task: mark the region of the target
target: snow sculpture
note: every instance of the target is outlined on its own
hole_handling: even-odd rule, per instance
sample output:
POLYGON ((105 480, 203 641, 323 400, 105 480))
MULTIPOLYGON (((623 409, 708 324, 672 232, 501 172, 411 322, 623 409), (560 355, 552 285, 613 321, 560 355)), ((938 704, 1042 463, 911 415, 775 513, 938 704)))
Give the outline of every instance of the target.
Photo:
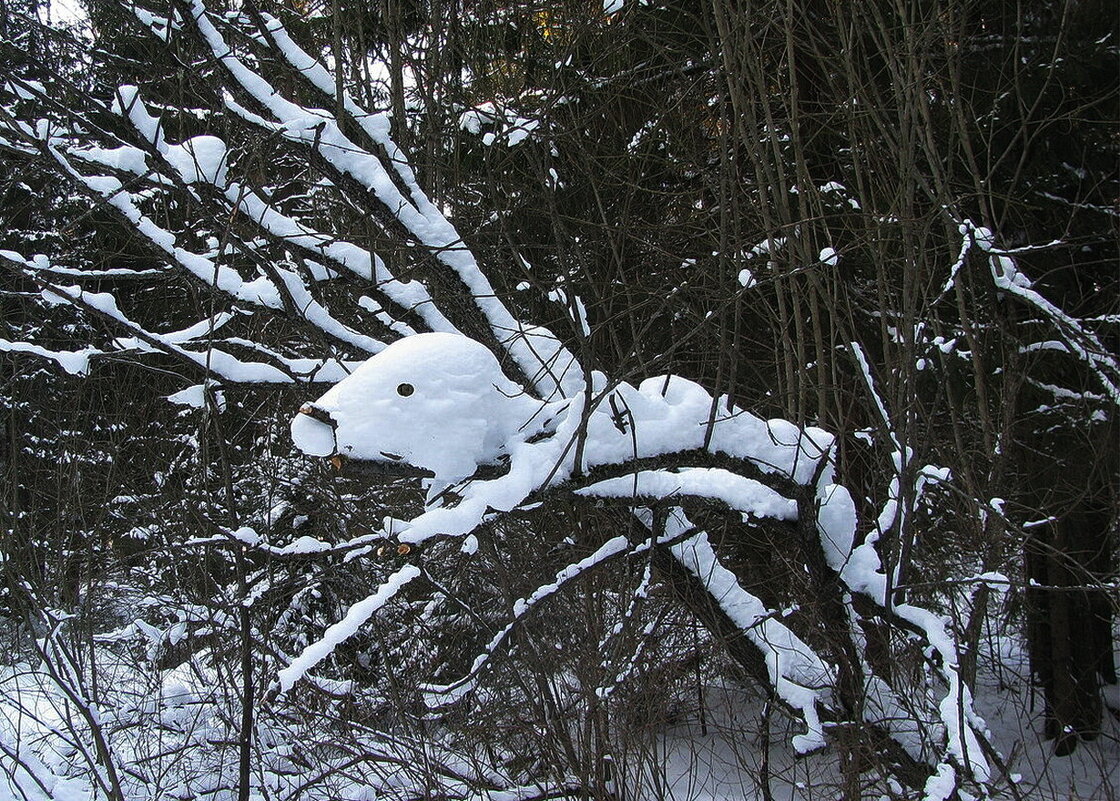
POLYGON ((400 463, 431 471, 440 482, 453 482, 473 474, 480 465, 494 463, 525 428, 542 405, 504 375, 497 359, 484 345, 459 334, 427 333, 401 339, 374 356, 312 404, 308 404, 292 423, 292 436, 299 448, 310 455, 329 456, 336 454, 366 461, 400 463))

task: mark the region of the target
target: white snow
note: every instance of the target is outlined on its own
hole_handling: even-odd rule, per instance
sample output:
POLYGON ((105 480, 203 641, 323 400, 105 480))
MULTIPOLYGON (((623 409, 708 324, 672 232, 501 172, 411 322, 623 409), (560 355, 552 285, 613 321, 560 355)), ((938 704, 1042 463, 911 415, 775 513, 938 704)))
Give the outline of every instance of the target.
POLYGON ((496 357, 481 344, 457 334, 431 333, 403 338, 362 364, 353 374, 327 392, 312 405, 335 421, 333 437, 328 439, 329 427, 307 415, 298 415, 291 428, 296 445, 310 455, 325 456, 336 452, 353 458, 380 461, 398 461, 433 472, 439 481, 451 482, 473 474, 480 465, 494 462, 541 407, 503 374, 496 357))
POLYGON ((797 502, 786 498, 762 483, 719 468, 685 468, 677 471, 640 471, 632 475, 609 479, 576 490, 576 494, 603 497, 665 498, 677 495, 692 495, 716 499, 739 511, 758 517, 767 517, 782 520, 794 520, 797 516, 797 502))
POLYGON ((191 138, 178 145, 168 146, 162 156, 175 168, 185 183, 190 184, 201 182, 209 183, 220 188, 225 186, 227 179, 227 150, 225 142, 218 137, 206 135, 191 138))
MULTIPOLYGON (((137 349, 143 351, 165 350, 173 352, 193 362, 199 367, 230 382, 261 383, 291 383, 293 378, 278 368, 266 363, 244 361, 214 347, 201 351, 192 350, 181 346, 176 340, 179 333, 163 334, 145 330, 129 318, 119 309, 115 297, 109 292, 87 292, 75 286, 55 286, 50 293, 87 310, 93 310, 114 320, 135 334, 134 338, 119 338, 112 343, 120 350, 137 349)), ((300 365, 308 375, 324 380, 338 380, 343 367, 334 362, 337 369, 331 369, 331 362, 309 361, 300 365)))
MULTIPOLYGON (((772 685, 780 698, 799 712, 807 727, 806 731, 792 737, 792 744, 797 753, 808 753, 824 747, 826 741, 817 706, 833 679, 834 670, 820 659, 811 648, 786 627, 759 599, 742 588, 734 574, 721 565, 705 533, 701 532, 683 542, 670 546, 673 555, 688 571, 701 580, 723 610, 739 627, 764 656, 772 685)), ((677 536, 689 528, 686 518, 678 511, 667 520, 665 537, 677 536)))
POLYGON ((518 115, 511 109, 503 107, 492 101, 487 101, 464 111, 459 117, 459 128, 473 135, 481 135, 485 146, 490 146, 503 139, 508 146, 512 147, 526 140, 540 125, 540 121, 518 115), (484 128, 492 129, 484 132, 484 128))
POLYGON ((63 370, 72 375, 82 376, 88 374, 90 357, 103 354, 104 352, 91 346, 77 351, 55 351, 30 343, 0 339, 0 352, 29 353, 55 361, 63 370))
MULTIPOLYGON (((541 489, 584 480, 589 469, 677 453, 720 454, 770 476, 813 487, 818 535, 828 564, 852 592, 859 592, 924 636, 926 655, 945 687, 936 709, 946 738, 940 764, 924 788, 928 800, 950 798, 967 771, 982 782, 989 774, 976 734, 985 728, 957 671, 957 651, 944 620, 924 609, 895 603, 875 545, 886 530, 906 533, 925 486, 952 480, 947 470, 928 465, 915 473, 858 343, 851 347, 882 422, 875 430, 892 451, 895 473, 873 529, 857 546, 857 505, 845 488, 833 482, 832 437, 823 431, 760 418, 680 377, 654 377, 635 385, 585 371, 551 332, 524 324, 510 315, 447 217, 422 192, 409 165, 391 139, 388 115, 365 112, 344 92, 340 105, 389 156, 351 141, 331 111, 292 103, 230 51, 212 23, 238 14, 210 17, 198 0, 192 6, 214 55, 264 110, 261 117, 227 101, 244 119, 277 136, 315 148, 328 163, 375 194, 419 243, 462 279, 491 328, 492 341, 512 356, 538 400, 506 375, 492 350, 457 333, 419 281, 399 282, 377 255, 283 215, 263 196, 229 181, 226 143, 211 135, 168 144, 159 117, 146 109, 135 86, 121 86, 115 105, 160 156, 129 146, 68 150, 56 124, 41 120, 34 133, 68 171, 102 197, 175 264, 238 301, 280 310, 288 300, 310 325, 360 352, 375 354, 291 423, 298 447, 312 455, 346 454, 354 458, 407 464, 431 471, 430 509, 412 520, 386 522, 385 536, 416 543, 430 537, 462 537, 459 551, 469 557, 479 550, 478 523, 525 504, 541 489), (405 338, 387 346, 332 315, 300 272, 280 264, 248 281, 223 263, 217 241, 202 254, 185 251, 173 233, 143 214, 145 189, 133 192, 115 173, 146 174, 163 159, 150 181, 214 185, 230 211, 250 215, 268 233, 324 262, 309 265, 313 282, 347 270, 375 284, 385 303, 365 296, 357 304, 405 338), (434 333, 419 334, 392 317, 394 304, 411 311, 434 333), (472 476, 487 463, 509 468, 496 478, 474 478, 441 495, 447 485, 472 476), (104 169, 112 174, 81 175, 63 154, 104 169)), ((721 565, 706 533, 670 545, 674 557, 695 576, 764 656, 777 695, 800 713, 808 729, 793 739, 799 752, 825 744, 817 706, 835 678, 834 671, 721 565)), ((44 290, 43 297, 104 315, 132 332, 112 347, 171 352, 229 380, 291 382, 301 375, 336 381, 349 370, 340 360, 291 358, 246 340, 225 340, 268 357, 249 363, 212 347, 212 334, 233 316, 216 315, 180 331, 153 333, 127 318, 110 292, 90 293, 73 286, 44 290)), ((709 497, 750 515, 795 521, 798 504, 761 482, 722 468, 690 467, 672 470, 638 470, 577 489, 581 496, 661 500, 679 495, 709 497)), ((942 293, 949 291, 974 246, 998 290, 1026 302, 1053 324, 1061 339, 1031 347, 1058 347, 1088 363, 1118 403, 1118 373, 1094 333, 1038 295, 1010 252, 996 249, 994 233, 964 221, 960 253, 942 293)), ((285 692, 355 632, 421 571, 406 564, 279 673, 285 692)), ((516 625, 568 583, 631 548, 619 535, 582 560, 573 561, 515 603, 460 687, 467 686, 516 625)), ((912 754, 932 727, 916 719, 885 681, 869 676, 866 719, 885 722, 912 754)), ((265 14, 265 32, 252 35, 256 44, 273 46, 323 94, 322 105, 333 110, 335 86, 330 71, 294 43, 277 20, 265 14)), ((489 144, 524 142, 538 125, 490 102, 462 114, 460 125, 489 144)), ((246 526, 225 536, 275 555, 308 555, 345 548, 306 535, 277 548, 246 526)), ((101 350, 54 351, 28 343, 0 340, 0 351, 29 353, 53 360, 70 373, 84 374, 101 350)), ((138 620, 132 629, 157 644, 187 637, 185 621, 152 626, 138 620)), ((61 778, 29 757, 15 781, 42 774, 59 799, 71 794, 61 778)), ((168 401, 198 409, 216 389, 207 381, 173 394, 168 401)), ((592 331, 582 302, 562 287, 556 293, 583 334, 592 331)), ((665 537, 681 537, 692 529, 680 508, 673 510, 665 537)), ((160 33, 180 24, 138 10, 138 17, 160 33)), ((11 256, 29 270, 55 270, 46 258, 11 256)), ((763 256, 787 243, 775 237, 753 248, 746 258, 763 256)), ((835 267, 841 254, 829 246, 819 251, 819 264, 835 267)), ((834 182, 819 187, 858 208, 843 186, 834 182)), ((194 694, 167 684, 175 706, 184 706, 194 694)), ((975 581, 1006 587, 1002 573, 983 573, 975 581)), ((757 285, 755 273, 744 268, 737 277, 744 289, 757 285)), ((492 800, 518 797, 519 789, 481 793, 492 800)), ((929 345, 951 354, 956 340, 937 338, 929 345)), ((623 9, 625 0, 604 0, 607 15, 623 9)), ((993 497, 989 508, 1002 514, 1004 501, 993 497)))
POLYGON ((223 411, 225 407, 224 393, 217 389, 203 384, 197 384, 170 395, 166 398, 170 403, 195 408, 204 408, 206 404, 206 395, 208 390, 213 396, 217 411, 223 411))
MULTIPOLYGON (((407 160, 389 136, 389 125, 386 116, 370 114, 357 106, 349 96, 343 96, 345 109, 388 154, 387 163, 344 135, 332 113, 321 109, 303 107, 284 98, 281 93, 234 54, 208 16, 202 0, 192 0, 192 11, 199 30, 216 59, 227 69, 235 81, 273 116, 275 122, 248 113, 241 116, 264 127, 267 131, 316 148, 319 155, 341 173, 349 176, 376 196, 417 241, 458 276, 490 326, 494 337, 504 343, 524 374, 545 378, 538 355, 520 338, 508 335, 523 328, 502 302, 453 225, 421 189, 407 160), (397 181, 406 189, 402 193, 397 181)), ((328 100, 334 100, 333 81, 327 82, 327 73, 285 35, 277 21, 268 22, 276 46, 294 67, 307 75, 328 100)), ((538 393, 547 397, 557 389, 545 383, 534 386, 538 393)))
POLYGON ((115 148, 107 149, 95 147, 74 148, 69 152, 73 155, 84 160, 114 169, 118 169, 137 175, 143 175, 148 171, 147 154, 139 148, 127 145, 123 145, 115 148))
POLYGON ((848 490, 840 485, 830 484, 821 487, 818 491, 818 508, 817 525, 823 550, 829 567, 839 573, 843 571, 851 554, 857 526, 857 511, 853 500, 848 490))
POLYGON ((328 628, 322 638, 310 645, 287 667, 279 671, 278 676, 282 692, 287 692, 311 669, 330 654, 340 644, 356 633, 361 626, 399 592, 402 587, 421 574, 420 568, 407 563, 382 583, 374 594, 351 606, 342 619, 328 628))
POLYGON ((140 134, 154 147, 158 150, 163 150, 164 142, 161 121, 148 113, 140 96, 138 87, 131 85, 120 85, 113 103, 113 110, 117 113, 128 118, 140 134))
POLYGON ((951 763, 942 763, 934 774, 929 777, 924 788, 924 801, 947 801, 957 788, 956 770, 951 763))

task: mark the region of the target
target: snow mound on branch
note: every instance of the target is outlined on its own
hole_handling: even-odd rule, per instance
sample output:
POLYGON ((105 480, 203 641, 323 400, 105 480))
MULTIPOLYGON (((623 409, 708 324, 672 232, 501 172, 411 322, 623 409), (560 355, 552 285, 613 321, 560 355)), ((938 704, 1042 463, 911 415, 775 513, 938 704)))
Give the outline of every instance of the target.
POLYGON ((169 146, 163 155, 180 175, 185 184, 204 182, 220 187, 226 186, 228 162, 226 145, 223 140, 215 136, 204 135, 191 138, 178 145, 169 146))
POLYGON ((425 333, 399 340, 362 364, 353 374, 341 381, 311 405, 311 414, 299 414, 291 425, 295 445, 309 455, 324 456, 339 454, 362 460, 397 462, 431 471, 440 481, 455 481, 473 474, 480 465, 495 462, 510 443, 521 440, 520 432, 542 405, 504 375, 495 355, 483 345, 459 334, 425 333))

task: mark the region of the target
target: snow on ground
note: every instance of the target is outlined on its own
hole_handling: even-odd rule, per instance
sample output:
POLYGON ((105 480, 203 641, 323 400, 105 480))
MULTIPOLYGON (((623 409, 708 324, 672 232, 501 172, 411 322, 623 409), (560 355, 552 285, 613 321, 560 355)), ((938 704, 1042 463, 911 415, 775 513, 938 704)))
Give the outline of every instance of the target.
MULTIPOLYGON (((1007 760, 1010 774, 1019 774, 1018 790, 1024 798, 1078 801, 1115 801, 1120 798, 1120 720, 1105 712, 1101 736, 1093 742, 1081 742, 1070 756, 1060 757, 1054 755, 1049 742, 1043 740, 1043 709, 1041 696, 1031 694, 1028 657, 1023 644, 1015 638, 1003 636, 986 643, 987 653, 981 655, 985 669, 979 674, 975 694, 978 710, 991 729, 995 746, 1007 760)), ((1114 637, 1114 642, 1120 647, 1120 637, 1114 637)))
POLYGON ((703 686, 705 707, 703 723, 695 712, 685 721, 669 729, 658 737, 657 750, 662 760, 662 774, 656 782, 648 778, 643 797, 680 801, 723 801, 764 799, 767 792, 774 801, 798 801, 802 799, 832 797, 838 782, 838 763, 834 753, 827 751, 798 757, 788 745, 798 726, 777 712, 771 715, 770 745, 767 749, 761 723, 766 709, 765 700, 758 691, 722 682, 703 686))
MULTIPOLYGON (((789 722, 778 713, 771 716, 770 749, 765 748, 761 722, 765 706, 758 692, 723 683, 704 686, 706 734, 702 733, 699 715, 692 709, 688 718, 660 734, 657 744, 664 774, 639 797, 688 801, 757 801, 768 797, 762 788, 762 776, 769 775, 769 797, 777 801, 804 801, 840 798, 840 764, 832 751, 796 758, 788 744, 792 732, 789 722)), ((1032 698, 1026 654, 1016 638, 1002 636, 989 643, 975 689, 978 709, 990 725, 993 742, 1017 783, 1013 793, 1005 780, 998 781, 1005 799, 1017 797, 1031 801, 1114 801, 1120 798, 1120 721, 1108 715, 1102 734, 1095 742, 1082 742, 1070 757, 1054 757, 1050 743, 1042 738, 1042 698, 1032 698)), ((880 799, 880 792, 865 791, 864 798, 880 799)), ((864 775, 865 783, 876 777, 871 773, 864 775)))
MULTIPOLYGON (((777 712, 771 713, 768 739, 763 724, 765 701, 760 690, 709 677, 691 699, 676 706, 672 717, 643 726, 631 725, 625 740, 629 748, 616 758, 621 796, 629 801, 819 801, 841 797, 842 776, 836 752, 829 750, 799 757, 788 743, 801 724, 777 712)), ((224 801, 235 799, 236 758, 221 720, 222 691, 208 655, 165 671, 105 649, 99 652, 103 701, 97 710, 119 764, 125 767, 126 798, 174 799, 203 798, 224 801), (140 794, 128 773, 155 780, 140 794)), ((1099 740, 1081 744, 1071 757, 1056 757, 1041 736, 1041 705, 1032 701, 1025 655, 1018 640, 1004 636, 986 642, 976 694, 979 709, 991 726, 994 743, 1017 781, 1017 797, 1034 801, 1113 801, 1120 797, 1120 723, 1110 717, 1099 740)), ((0 667, 0 801, 92 801, 100 796, 93 792, 83 751, 92 752, 87 728, 77 718, 74 705, 32 661, 0 667), (18 753, 24 767, 13 769, 13 756, 18 753)), ((369 788, 341 782, 314 792, 298 789, 312 774, 292 760, 293 733, 276 724, 279 718, 262 716, 258 721, 258 755, 253 774, 265 781, 273 798, 371 798, 369 788)), ((879 800, 888 789, 871 771, 862 775, 863 798, 879 800)), ((398 759, 406 755, 395 743, 375 738, 366 743, 368 750, 398 759)), ((133 629, 98 638, 118 643, 160 634, 133 629)), ((415 778, 402 767, 391 783, 404 791, 415 778)))

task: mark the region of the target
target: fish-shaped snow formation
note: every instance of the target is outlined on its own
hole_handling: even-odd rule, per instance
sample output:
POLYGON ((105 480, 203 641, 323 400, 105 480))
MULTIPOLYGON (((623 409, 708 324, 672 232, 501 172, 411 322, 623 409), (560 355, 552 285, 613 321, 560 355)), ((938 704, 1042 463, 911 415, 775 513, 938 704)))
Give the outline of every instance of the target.
MULTIPOLYGON (((517 484, 516 501, 541 486, 540 481, 556 484, 597 467, 699 448, 751 461, 762 472, 787 476, 804 485, 815 480, 821 460, 828 461, 833 438, 817 428, 800 429, 785 420, 765 420, 714 397, 700 385, 677 376, 649 378, 636 387, 624 382, 610 383, 601 373, 593 372, 591 389, 551 403, 534 398, 504 374, 495 355, 480 343, 459 334, 427 333, 407 337, 388 346, 312 403, 305 405, 291 425, 295 444, 309 456, 342 455, 352 459, 428 470, 441 483, 452 483, 475 474, 480 466, 506 461, 512 469, 504 484, 517 484)), ((492 497, 489 504, 496 509, 508 508, 492 497)), ((831 470, 818 477, 830 484, 831 470)))
POLYGON ((474 474, 480 465, 494 463, 540 409, 542 403, 526 394, 523 388, 505 376, 495 355, 483 345, 461 334, 429 333, 410 336, 391 344, 302 410, 291 423, 294 442, 306 454, 317 456, 341 455, 358 460, 403 464, 429 471, 442 481, 452 482, 474 474))

